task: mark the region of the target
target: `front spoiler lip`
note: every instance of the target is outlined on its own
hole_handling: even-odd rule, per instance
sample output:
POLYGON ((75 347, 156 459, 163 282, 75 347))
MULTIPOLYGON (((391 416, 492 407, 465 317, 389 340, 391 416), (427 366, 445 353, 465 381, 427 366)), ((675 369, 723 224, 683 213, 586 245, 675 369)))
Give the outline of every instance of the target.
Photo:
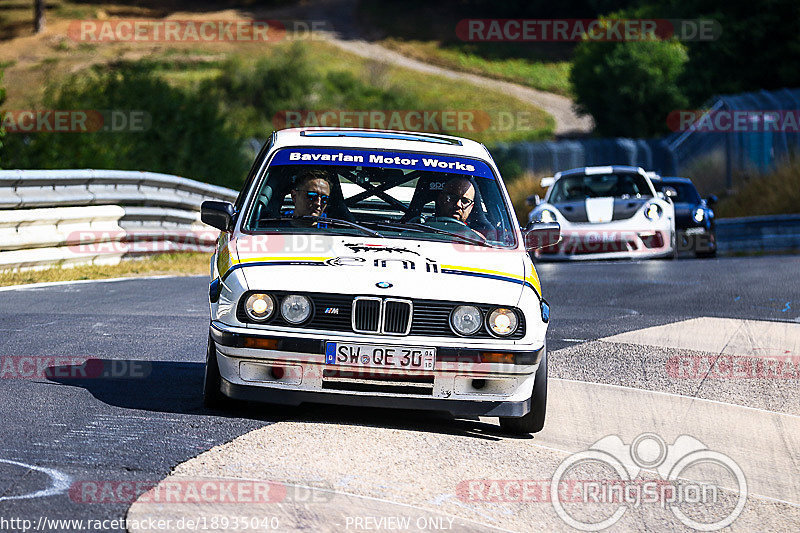
MULTIPOLYGON (((277 351, 325 355, 326 339, 318 339, 287 337, 273 332, 250 332, 246 334, 227 330, 212 322, 209 329, 212 340, 219 345, 235 348, 243 348, 245 337, 254 337, 278 340, 277 351)), ((439 346, 434 342, 425 345, 436 348, 436 360, 453 362, 470 361, 480 360, 480 352, 496 351, 513 353, 515 365, 534 365, 540 362, 545 350, 545 346, 534 350, 526 350, 508 349, 504 347, 483 348, 479 349, 461 348, 446 346, 439 346)))
POLYGON ((298 406, 303 403, 317 403, 343 405, 357 407, 366 407, 412 409, 447 412, 456 416, 489 416, 520 417, 526 415, 531 409, 531 398, 520 401, 483 401, 393 396, 380 396, 354 395, 345 393, 291 390, 233 384, 222 377, 221 392, 230 398, 247 401, 252 401, 294 406, 298 406))

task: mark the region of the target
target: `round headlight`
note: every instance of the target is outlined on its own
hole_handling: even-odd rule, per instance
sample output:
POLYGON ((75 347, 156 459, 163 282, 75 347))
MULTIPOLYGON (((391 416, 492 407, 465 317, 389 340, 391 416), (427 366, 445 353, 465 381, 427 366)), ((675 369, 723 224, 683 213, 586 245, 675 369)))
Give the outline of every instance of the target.
POLYGON ((543 209, 538 216, 538 220, 543 223, 556 222, 557 218, 554 212, 548 209, 543 209))
POLYGON ((694 212, 693 214, 693 218, 696 222, 701 223, 703 219, 705 214, 704 215, 704 211, 702 208, 697 208, 694 212))
POLYGON ((288 295, 283 300, 281 304, 281 314, 286 321, 292 324, 300 324, 309 318, 311 314, 312 308, 310 300, 306 297, 301 295, 288 295))
POLYGON ((662 210, 659 204, 651 203, 646 206, 644 213, 645 217, 652 221, 660 219, 662 215, 662 210))
POLYGON ((260 322, 265 321, 272 317, 275 309, 275 304, 273 299, 270 295, 263 293, 254 293, 249 296, 246 301, 244 307, 246 315, 252 320, 260 322))
POLYGON ((464 335, 471 335, 477 332, 480 328, 482 324, 482 315, 479 309, 475 306, 463 305, 455 308, 451 316, 451 324, 453 329, 457 334, 464 335))
POLYGON ((505 336, 513 334, 517 329, 519 323, 516 313, 510 309, 504 308, 496 308, 489 314, 488 323, 489 329, 495 334, 501 336, 505 336))

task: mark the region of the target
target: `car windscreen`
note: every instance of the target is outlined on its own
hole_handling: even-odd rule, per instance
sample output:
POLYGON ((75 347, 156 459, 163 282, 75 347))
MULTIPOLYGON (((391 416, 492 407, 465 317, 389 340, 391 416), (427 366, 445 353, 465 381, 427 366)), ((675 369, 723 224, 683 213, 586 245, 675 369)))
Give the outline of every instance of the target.
POLYGON ((276 232, 370 235, 391 238, 449 241, 467 240, 490 246, 512 247, 516 245, 514 220, 504 198, 500 183, 486 163, 480 160, 456 156, 390 151, 298 147, 280 149, 272 158, 245 213, 244 231, 249 233, 276 232))
POLYGON ((647 181, 644 177, 636 173, 609 173, 607 174, 583 175, 583 174, 564 176, 560 177, 555 183, 548 199, 549 203, 558 203, 583 200, 587 198, 613 197, 622 198, 639 198, 652 197, 652 193, 647 181))
POLYGON ((672 187, 677 192, 677 196, 672 198, 675 203, 689 203, 696 204, 700 203, 700 196, 693 184, 682 182, 670 182, 668 183, 662 183, 656 186, 658 190, 663 192, 666 187, 672 187))

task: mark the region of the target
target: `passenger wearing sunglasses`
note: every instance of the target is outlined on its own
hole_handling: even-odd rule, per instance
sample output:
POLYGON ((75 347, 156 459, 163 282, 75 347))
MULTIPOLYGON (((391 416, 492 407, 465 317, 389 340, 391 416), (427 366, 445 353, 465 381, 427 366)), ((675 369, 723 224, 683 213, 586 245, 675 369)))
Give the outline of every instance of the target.
MULTIPOLYGON (((323 170, 314 169, 306 172, 297 177, 294 187, 291 191, 291 195, 294 205, 293 217, 297 218, 305 216, 322 216, 328 206, 332 187, 330 176, 323 170)), ((296 220, 294 224, 316 226, 316 221, 304 221, 296 220)))
POLYGON ((458 177, 452 179, 445 184, 438 196, 436 202, 436 216, 453 218, 460 222, 465 224, 474 206, 475 190, 469 179, 458 177))

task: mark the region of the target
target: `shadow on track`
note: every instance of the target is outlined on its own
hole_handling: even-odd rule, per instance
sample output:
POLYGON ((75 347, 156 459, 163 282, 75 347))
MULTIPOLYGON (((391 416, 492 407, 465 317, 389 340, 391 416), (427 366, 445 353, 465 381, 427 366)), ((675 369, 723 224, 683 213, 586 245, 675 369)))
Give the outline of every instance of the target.
POLYGON ((109 405, 129 409, 167 413, 220 416, 273 422, 290 421, 313 424, 338 424, 388 428, 465 436, 488 440, 500 440, 504 438, 532 438, 527 436, 516 437, 505 434, 497 425, 483 422, 477 419, 453 418, 450 414, 437 412, 310 404, 303 404, 298 407, 231 401, 231 409, 215 410, 205 408, 202 403, 204 363, 111 359, 90 359, 80 364, 49 366, 46 374, 48 381, 54 384, 83 388, 98 400, 109 405))

